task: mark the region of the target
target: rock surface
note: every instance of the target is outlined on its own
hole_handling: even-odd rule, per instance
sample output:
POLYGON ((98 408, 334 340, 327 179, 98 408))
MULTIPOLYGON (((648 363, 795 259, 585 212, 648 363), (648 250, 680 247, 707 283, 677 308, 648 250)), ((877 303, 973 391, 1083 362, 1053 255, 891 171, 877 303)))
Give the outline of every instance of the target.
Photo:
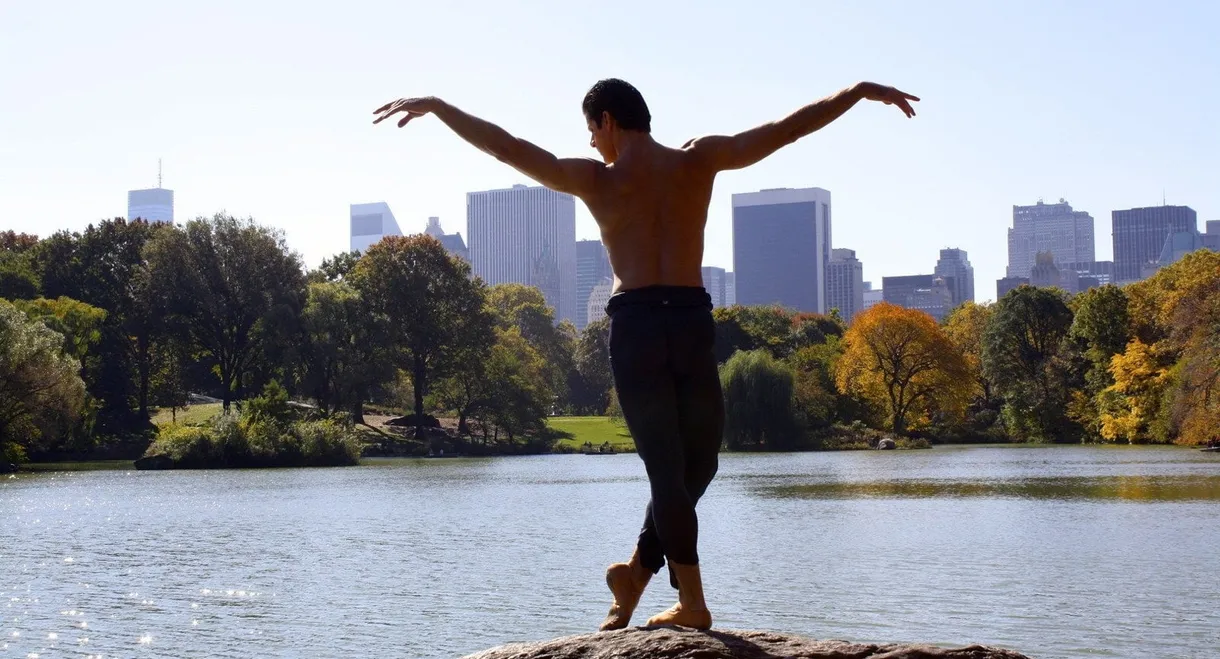
POLYGON ((542 642, 510 644, 471 655, 464 659, 713 659, 1030 659, 1024 655, 1013 651, 977 645, 959 648, 944 648, 927 645, 885 645, 854 643, 834 640, 815 640, 798 636, 761 631, 711 630, 706 632, 677 628, 649 628, 635 627, 617 631, 570 636, 542 642))

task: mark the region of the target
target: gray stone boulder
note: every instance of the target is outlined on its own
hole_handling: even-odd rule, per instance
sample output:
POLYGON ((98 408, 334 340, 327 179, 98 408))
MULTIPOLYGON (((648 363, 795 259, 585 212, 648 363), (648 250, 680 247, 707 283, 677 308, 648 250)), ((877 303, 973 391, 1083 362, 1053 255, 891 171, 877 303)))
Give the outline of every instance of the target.
POLYGON ((20 468, 15 464, 3 462, 0 462, 0 474, 16 473, 20 468))
POLYGON ((895 440, 891 438, 884 438, 878 441, 877 448, 881 450, 893 450, 897 448, 895 440))
POLYGON ((624 659, 628 658, 669 659, 1030 659, 1025 655, 1009 650, 976 645, 958 648, 944 648, 927 645, 880 645, 831 640, 815 640, 798 636, 761 631, 712 630, 704 631, 667 627, 649 628, 635 627, 622 630, 565 637, 549 641, 511 644, 470 655, 464 659, 624 659))

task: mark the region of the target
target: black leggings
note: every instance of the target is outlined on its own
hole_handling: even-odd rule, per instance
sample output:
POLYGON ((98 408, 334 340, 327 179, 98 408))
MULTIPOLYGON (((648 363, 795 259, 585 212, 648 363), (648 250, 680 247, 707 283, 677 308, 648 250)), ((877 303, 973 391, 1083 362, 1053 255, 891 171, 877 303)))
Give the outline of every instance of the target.
POLYGON ((619 404, 650 479, 651 497, 637 545, 642 565, 655 574, 663 567, 666 558, 680 564, 698 564, 696 505, 717 471, 724 419, 724 406, 714 350, 715 329, 709 296, 702 287, 654 286, 617 293, 609 301, 611 365, 619 404))

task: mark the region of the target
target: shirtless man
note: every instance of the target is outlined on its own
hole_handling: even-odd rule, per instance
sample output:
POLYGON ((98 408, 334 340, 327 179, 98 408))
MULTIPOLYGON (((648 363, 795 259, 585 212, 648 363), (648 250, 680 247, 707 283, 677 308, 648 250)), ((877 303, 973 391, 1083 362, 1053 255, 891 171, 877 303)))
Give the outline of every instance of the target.
POLYGON ((601 630, 626 628, 648 580, 669 561, 671 581, 679 591, 677 604, 648 620, 648 625, 679 625, 707 630, 713 623, 704 599, 698 561, 696 504, 716 473, 725 411, 713 349, 714 329, 711 301, 702 284, 701 270, 707 212, 716 173, 753 165, 782 147, 829 124, 863 99, 893 104, 912 118, 914 96, 875 83, 860 83, 804 107, 786 117, 731 136, 719 135, 694 138, 677 150, 654 141, 650 133, 650 113, 640 92, 620 79, 599 80, 586 94, 582 106, 593 146, 604 160, 559 157, 434 97, 400 99, 376 109, 375 124, 400 113, 399 128, 418 116, 433 114, 466 141, 545 186, 581 198, 597 222, 616 277, 615 292, 608 305, 611 366, 620 406, 650 480, 651 498, 634 553, 628 562, 611 564, 605 577, 615 599, 601 630))

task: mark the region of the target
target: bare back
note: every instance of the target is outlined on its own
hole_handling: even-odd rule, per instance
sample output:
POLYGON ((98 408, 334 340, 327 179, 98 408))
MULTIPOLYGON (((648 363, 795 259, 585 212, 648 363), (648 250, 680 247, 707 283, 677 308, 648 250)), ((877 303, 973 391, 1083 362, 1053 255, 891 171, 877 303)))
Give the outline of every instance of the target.
POLYGON ((603 169, 592 192, 584 194, 584 200, 598 224, 616 277, 615 290, 630 290, 652 285, 702 286, 701 268, 704 244, 704 233, 715 173, 698 165, 691 151, 667 147, 651 141, 603 169))

